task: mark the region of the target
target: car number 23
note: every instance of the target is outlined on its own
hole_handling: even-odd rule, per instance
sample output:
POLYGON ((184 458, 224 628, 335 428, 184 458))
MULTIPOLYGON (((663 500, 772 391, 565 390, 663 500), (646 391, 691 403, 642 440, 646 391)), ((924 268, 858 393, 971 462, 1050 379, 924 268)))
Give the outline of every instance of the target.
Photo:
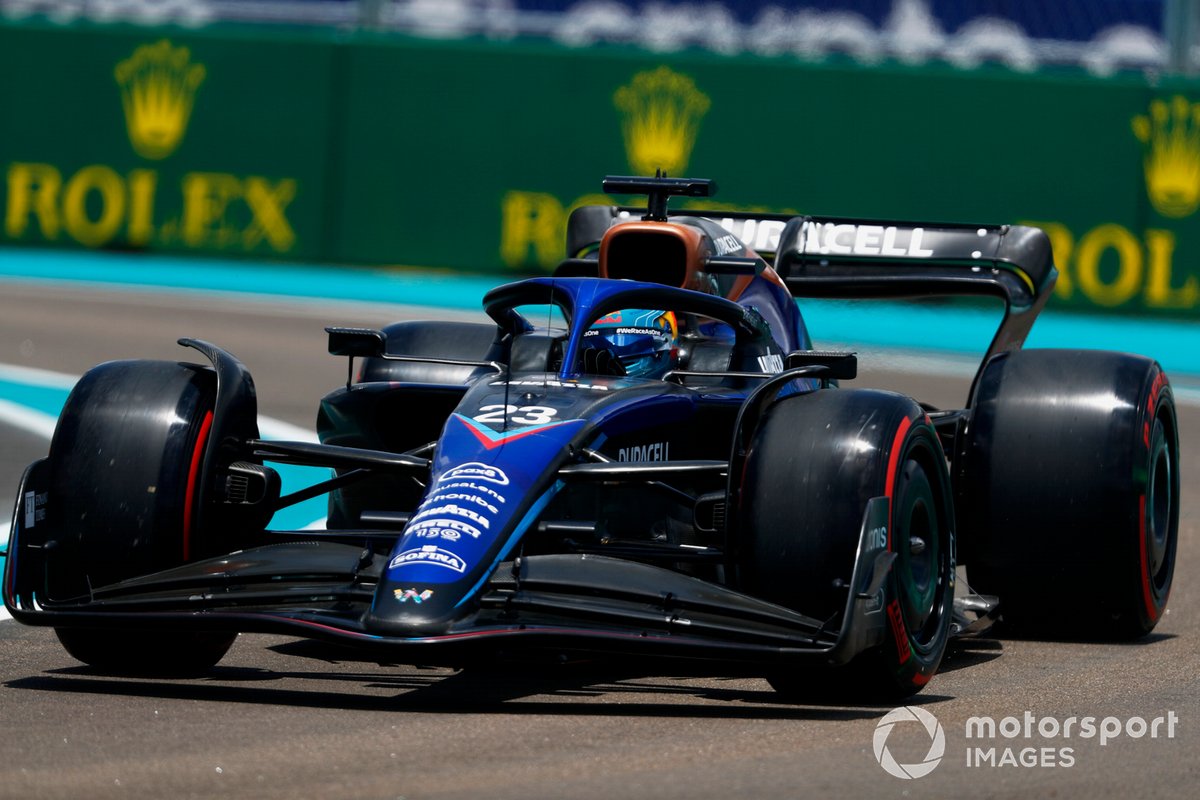
POLYGON ((518 406, 498 404, 489 404, 479 408, 480 413, 472 418, 476 421, 486 423, 504 423, 506 414, 510 423, 522 425, 534 425, 547 424, 553 421, 558 412, 556 408, 541 406, 518 406))

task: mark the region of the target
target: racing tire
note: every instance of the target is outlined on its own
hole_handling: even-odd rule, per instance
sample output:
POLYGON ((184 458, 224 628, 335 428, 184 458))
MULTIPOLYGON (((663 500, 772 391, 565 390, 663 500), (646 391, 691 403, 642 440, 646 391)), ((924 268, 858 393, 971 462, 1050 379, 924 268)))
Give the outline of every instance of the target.
MULTIPOLYGON (((216 390, 216 375, 207 368, 165 361, 115 361, 96 366, 80 379, 64 406, 49 449, 49 481, 50 509, 56 534, 48 551, 47 590, 50 600, 84 599, 96 589, 179 565, 206 553, 205 532, 199 528, 198 512, 204 450, 212 424, 216 390)), ((175 672, 185 668, 204 668, 216 662, 232 642, 232 636, 222 632, 148 634, 97 628, 58 630, 60 640, 75 658, 104 669, 175 672)))
POLYGON ((998 596, 1004 628, 1022 635, 1118 640, 1137 639, 1151 632, 1164 613, 1172 583, 1178 536, 1180 490, 1178 424, 1173 394, 1165 373, 1154 360, 1132 355, 1099 351, 1029 350, 993 358, 980 377, 965 449, 960 523, 968 578, 975 591, 998 596))
POLYGON ((229 650, 238 635, 234 632, 186 631, 137 631, 97 628, 55 628, 56 635, 66 651, 75 659, 104 672, 126 675, 178 677, 204 673, 219 662, 229 650))
POLYGON ((823 662, 789 667, 767 675, 772 686, 789 699, 810 700, 815 697, 894 701, 920 691, 936 672, 946 648, 952 617, 955 566, 952 494, 945 457, 935 431, 920 407, 907 397, 883 391, 837 389, 784 399, 769 408, 751 442, 742 483, 746 494, 739 506, 739 568, 744 591, 840 627, 867 504, 874 497, 890 497, 889 548, 897 554, 888 579, 889 619, 883 644, 855 656, 848 665, 830 666, 823 662))

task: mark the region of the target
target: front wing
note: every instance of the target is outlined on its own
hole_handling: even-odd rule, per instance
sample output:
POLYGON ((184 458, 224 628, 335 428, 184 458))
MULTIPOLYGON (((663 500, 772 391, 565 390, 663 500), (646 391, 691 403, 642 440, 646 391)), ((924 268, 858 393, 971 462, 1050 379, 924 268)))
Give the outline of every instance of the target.
MULTIPOLYGON (((597 555, 569 554, 525 556, 501 563, 455 620, 436 626, 373 628, 364 624, 385 559, 362 544, 380 531, 272 532, 276 542, 93 589, 90 596, 53 602, 45 594, 45 576, 53 567, 53 546, 43 522, 45 497, 37 487, 42 461, 26 470, 13 518, 4 582, 4 602, 15 619, 31 625, 146 630, 220 630, 287 634, 355 646, 404 662, 453 665, 478 652, 524 649, 668 656, 766 664, 816 659, 839 665, 884 641, 890 570, 895 555, 875 545, 867 532, 886 523, 886 498, 872 500, 865 514, 844 613, 833 620, 818 620, 719 585, 645 563, 597 555)), ((421 592, 398 592, 394 603, 422 603, 421 592)))

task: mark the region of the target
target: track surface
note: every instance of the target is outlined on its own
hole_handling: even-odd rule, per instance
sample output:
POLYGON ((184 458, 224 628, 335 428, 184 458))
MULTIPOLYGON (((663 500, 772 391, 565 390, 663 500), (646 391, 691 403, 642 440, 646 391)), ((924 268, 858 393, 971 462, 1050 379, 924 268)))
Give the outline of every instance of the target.
MULTIPOLYGON (((954 650, 931 685, 911 702, 935 713, 945 730, 945 758, 928 777, 902 781, 883 772, 871 749, 877 723, 891 706, 787 705, 760 679, 691 677, 655 664, 483 670, 466 673, 361 663, 283 637, 243 636, 211 676, 187 680, 115 679, 87 670, 65 654, 51 632, 0 621, 0 798, 316 798, 691 798, 843 796, 850 797, 1192 797, 1200 777, 1200 621, 1200 560, 1195 482, 1200 474, 1200 412, 1181 405, 1184 499, 1180 551, 1170 611, 1151 639, 1132 645, 984 640, 954 650), (1173 738, 1118 738, 1101 747, 1098 739, 1022 737, 981 742, 963 736, 968 716, 1021 717, 1028 710, 1037 718, 1178 716, 1173 738), (965 766, 968 744, 1006 748, 1073 748, 1074 767, 965 766)), ((125 357, 191 358, 173 342, 181 334, 217 341, 237 354, 256 376, 262 413, 311 428, 318 397, 343 381, 344 363, 324 354, 324 324, 376 325, 414 314, 399 308, 259 304, 198 296, 125 295, 0 284, 0 362, 78 374, 99 361, 125 357)), ((889 386, 946 407, 962 403, 968 380, 890 373, 868 367, 861 384, 889 386)), ((47 449, 45 439, 0 425, 0 492, 13 492, 20 469, 47 449)), ((931 741, 916 724, 900 723, 886 743, 901 764, 921 761, 931 741)))

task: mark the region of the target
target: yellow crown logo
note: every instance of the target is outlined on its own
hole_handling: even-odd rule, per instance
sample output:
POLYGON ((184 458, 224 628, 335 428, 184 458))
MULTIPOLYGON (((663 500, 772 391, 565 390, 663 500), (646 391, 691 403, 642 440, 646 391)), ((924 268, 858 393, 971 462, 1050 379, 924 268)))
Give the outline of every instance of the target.
POLYGON ((162 159, 174 152, 186 132, 196 91, 205 78, 205 67, 201 64, 190 63, 190 51, 185 47, 173 48, 165 38, 154 44, 137 47, 132 56, 117 65, 113 73, 120 88, 130 142, 137 153, 146 159, 162 159))
POLYGON ((1149 116, 1139 115, 1132 119, 1132 128, 1135 135, 1146 147, 1144 169, 1148 195, 1154 207, 1164 216, 1178 218, 1189 216, 1200 206, 1200 104, 1190 104, 1185 97, 1176 95, 1169 102, 1162 100, 1151 101, 1149 116))
POLYGON ((686 168, 702 119, 711 105, 710 99, 698 89, 691 78, 662 66, 657 69, 637 74, 628 85, 619 88, 614 95, 614 104, 623 116, 623 133, 630 166, 637 174, 652 174, 660 168, 666 174, 681 175, 686 168))

